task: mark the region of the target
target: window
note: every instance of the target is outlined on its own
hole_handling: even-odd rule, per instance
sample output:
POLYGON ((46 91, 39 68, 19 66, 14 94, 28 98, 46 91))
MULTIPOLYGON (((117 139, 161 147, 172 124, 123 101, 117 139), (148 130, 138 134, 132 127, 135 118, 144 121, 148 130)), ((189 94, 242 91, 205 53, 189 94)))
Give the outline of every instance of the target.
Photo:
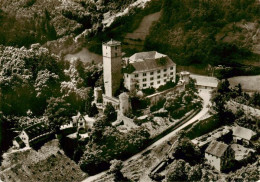
POLYGON ((150 72, 150 75, 153 75, 154 73, 155 72, 150 72))
POLYGON ((160 84, 160 81, 157 81, 158 84, 160 84))
POLYGON ((160 79, 160 76, 157 76, 158 79, 160 79))
POLYGON ((173 72, 170 72, 170 75, 173 75, 173 72))
POLYGON ((143 76, 146 76, 146 73, 143 73, 143 76))
POLYGON ((167 74, 164 74, 164 77, 167 77, 167 74))
POLYGON ((115 53, 116 58, 117 57, 117 53, 115 53))
POLYGON ((135 74, 135 77, 138 77, 138 74, 135 74))
POLYGON ((170 67, 170 70, 173 70, 173 67, 170 67))
POLYGON ((118 47, 116 45, 115 49, 116 51, 118 47))
POLYGON ((152 82, 149 84, 152 86, 155 84, 152 82))
POLYGON ((157 73, 160 73, 160 70, 158 70, 157 73))
POLYGON ((168 69, 164 69, 164 72, 168 71, 166 70, 168 69))
POLYGON ((146 84, 143 84, 143 87, 146 87, 146 84))
POLYGON ((165 80, 164 78, 164 82, 167 82, 166 78, 165 80))
POLYGON ((154 80, 153 76, 152 78, 151 76, 150 80, 154 80))
POLYGON ((127 73, 127 77, 128 79, 128 75, 127 73))
POLYGON ((146 78, 144 78, 143 80, 145 83, 146 79, 146 78))

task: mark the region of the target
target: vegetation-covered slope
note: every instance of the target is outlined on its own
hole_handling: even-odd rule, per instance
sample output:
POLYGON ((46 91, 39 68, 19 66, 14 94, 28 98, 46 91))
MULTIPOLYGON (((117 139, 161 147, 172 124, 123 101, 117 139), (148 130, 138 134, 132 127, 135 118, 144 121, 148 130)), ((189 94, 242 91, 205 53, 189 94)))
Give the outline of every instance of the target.
POLYGON ((81 171, 78 165, 73 161, 64 155, 63 151, 59 147, 58 140, 52 140, 44 145, 41 149, 37 151, 30 149, 18 151, 11 153, 6 153, 3 162, 2 166, 0 168, 0 180, 8 182, 11 181, 25 181, 29 182, 38 181, 81 181, 88 176, 81 171))
MULTIPOLYGON (((174 58, 177 63, 186 65, 195 63, 202 64, 231 64, 235 61, 253 56, 252 55, 252 50, 256 52, 259 40, 259 28, 260 6, 257 0, 233 0, 229 1, 219 0, 221 1, 211 0, 204 1, 196 0, 163 0, 163 4, 162 8, 163 12, 160 21, 155 24, 146 40, 145 48, 149 50, 156 50, 165 53, 174 58)), ((254 59, 260 59, 258 57, 254 59)))
POLYGON ((111 1, 104 0, 100 1, 82 0, 70 0, 66 1, 50 0, 4 0, 0 2, 0 44, 16 46, 28 46, 33 43, 44 43, 50 40, 54 40, 61 37, 72 34, 77 34, 81 32, 85 29, 93 28, 97 29, 102 28, 101 22, 103 18, 103 13, 110 11, 117 11, 135 1, 134 0, 120 1, 115 0, 111 1))

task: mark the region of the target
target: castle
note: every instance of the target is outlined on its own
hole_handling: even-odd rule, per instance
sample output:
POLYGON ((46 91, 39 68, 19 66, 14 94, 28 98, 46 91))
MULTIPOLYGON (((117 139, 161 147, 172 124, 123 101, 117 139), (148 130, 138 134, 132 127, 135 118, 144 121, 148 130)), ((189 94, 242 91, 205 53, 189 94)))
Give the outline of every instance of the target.
MULTIPOLYGON (((107 42, 102 44, 103 60, 103 76, 105 92, 102 96, 103 100, 103 106, 110 102, 117 109, 122 113, 126 112, 130 109, 129 98, 128 94, 124 93, 117 98, 116 94, 120 88, 121 84, 130 91, 136 90, 140 90, 153 87, 153 88, 157 88, 162 85, 166 84, 166 82, 171 81, 175 82, 176 78, 176 64, 166 55, 159 53, 155 51, 137 53, 128 58, 126 58, 123 62, 122 57, 121 46, 121 42, 111 40, 107 42)), ((100 97, 100 89, 95 89, 95 95, 100 97)))

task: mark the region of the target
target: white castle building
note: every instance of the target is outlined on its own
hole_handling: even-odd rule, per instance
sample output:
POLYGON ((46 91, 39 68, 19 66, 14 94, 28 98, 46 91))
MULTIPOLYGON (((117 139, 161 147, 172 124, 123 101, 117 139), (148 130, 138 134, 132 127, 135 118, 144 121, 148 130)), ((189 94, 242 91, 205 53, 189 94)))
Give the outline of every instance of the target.
POLYGON ((176 78, 176 64, 166 55, 159 53, 155 51, 152 51, 148 52, 143 52, 137 53, 133 55, 129 58, 128 66, 130 70, 131 68, 130 72, 124 73, 124 85, 128 90, 132 90, 136 88, 139 89, 145 89, 150 87, 157 88, 162 85, 166 84, 166 82, 171 81, 175 82, 176 78))

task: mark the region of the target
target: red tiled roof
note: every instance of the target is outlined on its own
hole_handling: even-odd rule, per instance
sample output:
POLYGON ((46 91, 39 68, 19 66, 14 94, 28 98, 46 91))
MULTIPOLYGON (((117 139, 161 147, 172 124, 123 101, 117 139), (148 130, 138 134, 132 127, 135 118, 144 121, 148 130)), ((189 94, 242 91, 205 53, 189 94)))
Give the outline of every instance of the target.
POLYGON ((137 53, 130 57, 130 64, 134 67, 136 72, 140 71, 144 71, 156 69, 161 68, 167 68, 167 67, 175 65, 175 63, 166 55, 161 54, 155 51, 152 51, 148 52, 143 52, 137 53), (162 58, 165 58, 166 62, 163 65, 158 63, 158 60, 162 58))
POLYGON ((222 157, 226 150, 227 150, 228 146, 229 145, 220 142, 214 141, 213 140, 207 148, 205 152, 218 157, 222 157))

